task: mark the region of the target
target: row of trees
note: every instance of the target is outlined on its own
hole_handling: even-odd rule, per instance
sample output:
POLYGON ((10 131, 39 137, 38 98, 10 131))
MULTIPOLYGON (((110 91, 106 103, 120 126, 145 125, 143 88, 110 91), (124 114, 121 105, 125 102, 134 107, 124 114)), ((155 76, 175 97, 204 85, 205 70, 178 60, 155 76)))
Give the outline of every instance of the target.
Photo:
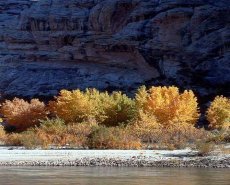
MULTIPOLYGON (((76 90, 72 91, 62 90, 58 96, 47 104, 34 99, 29 102, 16 98, 12 101, 6 100, 1 106, 0 111, 5 122, 14 127, 17 133, 13 134, 6 134, 5 138, 5 142, 17 144, 26 143, 29 145, 39 145, 49 146, 50 144, 61 145, 71 144, 79 147, 106 148, 139 148, 143 147, 143 143, 150 143, 163 146, 167 144, 174 147, 182 142, 183 143, 193 139, 201 138, 208 133, 203 130, 196 129, 195 126, 200 116, 199 109, 196 97, 192 91, 185 91, 180 93, 178 87, 152 87, 149 89, 142 87, 138 89, 134 98, 130 98, 126 95, 120 92, 114 92, 110 94, 107 92, 100 92, 95 89, 88 89, 85 91, 76 90)), ((209 122, 209 129, 228 130, 230 126, 230 99, 222 96, 217 96, 208 109, 206 113, 206 117, 209 122)))

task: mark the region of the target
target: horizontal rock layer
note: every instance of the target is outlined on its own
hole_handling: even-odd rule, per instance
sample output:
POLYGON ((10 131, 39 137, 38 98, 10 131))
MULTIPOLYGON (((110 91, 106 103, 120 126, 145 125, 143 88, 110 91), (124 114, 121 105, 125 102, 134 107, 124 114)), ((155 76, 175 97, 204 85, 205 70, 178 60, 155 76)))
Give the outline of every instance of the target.
POLYGON ((103 90, 121 90, 131 93, 142 84, 151 85, 174 85, 195 90, 197 94, 203 97, 213 95, 222 94, 229 95, 230 71, 230 0, 107 0, 10 0, 0 1, 0 92, 6 96, 20 96, 31 97, 56 95, 60 89, 68 89, 94 87, 103 90))

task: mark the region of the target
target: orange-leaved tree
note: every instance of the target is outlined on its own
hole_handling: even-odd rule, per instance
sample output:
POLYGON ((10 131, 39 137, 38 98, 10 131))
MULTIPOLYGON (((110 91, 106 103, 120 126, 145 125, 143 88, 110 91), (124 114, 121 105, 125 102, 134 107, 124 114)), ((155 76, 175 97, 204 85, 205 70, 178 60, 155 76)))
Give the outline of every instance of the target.
POLYGON ((5 117, 5 121, 10 125, 15 127, 18 131, 22 131, 28 129, 26 128, 32 127, 38 124, 39 124, 40 119, 44 119, 47 115, 45 104, 37 99, 33 99, 29 102, 26 101, 22 99, 16 98, 12 100, 13 101, 8 100, 3 103, 0 111, 3 115, 5 117))

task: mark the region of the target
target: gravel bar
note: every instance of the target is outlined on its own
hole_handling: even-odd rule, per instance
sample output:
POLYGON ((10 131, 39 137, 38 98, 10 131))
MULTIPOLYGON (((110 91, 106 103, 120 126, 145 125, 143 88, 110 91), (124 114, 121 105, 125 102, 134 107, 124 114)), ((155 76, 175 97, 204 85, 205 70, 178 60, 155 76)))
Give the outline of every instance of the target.
POLYGON ((0 148, 0 166, 100 166, 123 167, 188 167, 211 168, 230 168, 230 154, 220 155, 215 155, 202 157, 196 156, 197 152, 188 149, 182 150, 166 151, 168 150, 30 150, 18 149, 0 148))

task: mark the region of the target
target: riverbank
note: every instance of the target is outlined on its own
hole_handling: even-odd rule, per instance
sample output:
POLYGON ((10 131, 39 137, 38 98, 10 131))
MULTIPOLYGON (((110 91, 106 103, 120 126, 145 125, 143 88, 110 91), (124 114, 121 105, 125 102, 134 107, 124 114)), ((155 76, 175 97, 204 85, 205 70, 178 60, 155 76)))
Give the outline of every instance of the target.
POLYGON ((98 166, 131 167, 192 167, 215 168, 230 168, 230 154, 224 154, 212 155, 203 157, 197 156, 197 152, 189 149, 168 151, 166 150, 25 150, 19 148, 15 149, 4 147, 0 148, 0 166, 98 166))

